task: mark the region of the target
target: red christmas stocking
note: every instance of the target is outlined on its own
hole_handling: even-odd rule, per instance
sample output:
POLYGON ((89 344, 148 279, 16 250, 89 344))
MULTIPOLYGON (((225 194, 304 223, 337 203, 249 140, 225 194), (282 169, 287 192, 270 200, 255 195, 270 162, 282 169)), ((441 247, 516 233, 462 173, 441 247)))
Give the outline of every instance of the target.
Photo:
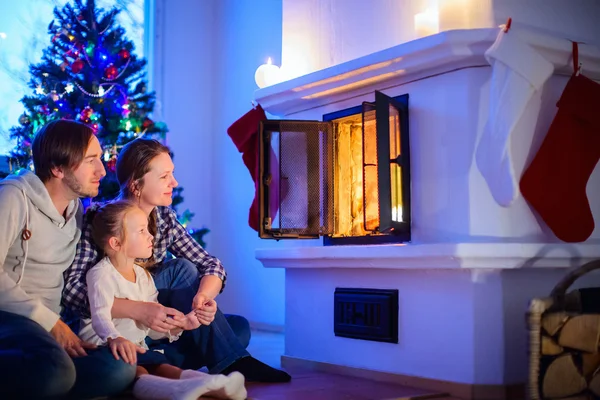
MULTIPOLYGON (((258 145, 258 134, 259 122, 266 119, 264 111, 260 105, 258 105, 232 124, 227 131, 232 140, 238 149, 242 154, 243 161, 247 168, 255 184, 255 195, 249 211, 248 222, 249 226, 257 232, 259 229, 258 178, 259 174, 258 145)), ((275 195, 270 197, 270 207, 271 217, 276 214, 279 206, 278 187, 279 177, 274 175, 272 179, 271 190, 275 195)), ((271 165, 278 166, 275 154, 271 148, 270 154, 271 160, 271 165)), ((275 167, 273 171, 279 171, 275 167)))
POLYGON ((244 153, 250 143, 257 140, 257 137, 259 122, 267 119, 264 111, 260 105, 258 105, 249 111, 231 125, 227 130, 227 132, 240 153, 244 153))
MULTIPOLYGON (((543 143, 531 164, 522 176, 520 187, 523 196, 537 212, 558 238, 566 242, 584 242, 594 230, 594 221, 586 193, 586 185, 600 157, 600 84, 593 81, 579 74, 575 74, 571 78, 557 104, 558 111, 545 138, 543 143)), ((578 66, 577 47, 574 42, 573 60, 577 70, 578 66)))

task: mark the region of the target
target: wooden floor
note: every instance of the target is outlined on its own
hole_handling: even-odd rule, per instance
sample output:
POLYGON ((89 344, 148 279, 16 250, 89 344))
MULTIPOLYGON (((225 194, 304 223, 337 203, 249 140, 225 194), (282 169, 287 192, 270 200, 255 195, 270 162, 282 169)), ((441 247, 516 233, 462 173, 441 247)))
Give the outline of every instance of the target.
MULTIPOLYGON (((248 382, 246 385, 248 392, 249 399, 258 400, 403 400, 414 399, 459 400, 445 397, 441 394, 428 392, 423 390, 344 376, 304 370, 288 370, 292 377, 292 382, 280 384, 265 384, 248 382)), ((251 354, 262 361, 276 368, 281 368, 280 358, 284 351, 284 335, 264 332, 253 332, 251 343, 248 349, 251 354)))
MULTIPOLYGON (((292 381, 288 383, 276 384, 268 384, 247 382, 248 400, 424 400, 428 399, 443 400, 460 400, 441 393, 434 393, 419 389, 394 384, 372 381, 358 378, 300 369, 287 371, 292 375, 292 381)), ((253 332, 252 340, 248 349, 251 354, 262 361, 276 368, 281 368, 280 360, 284 346, 283 335, 263 332, 253 332)), ((117 400, 134 399, 130 394, 112 398, 117 400)), ((207 397, 202 397, 198 400, 212 400, 207 397)))
POLYGON ((393 384, 371 381, 357 378, 311 371, 294 370, 289 371, 293 378, 291 382, 282 384, 271 384, 247 383, 248 399, 257 400, 390 400, 429 399, 446 400, 451 399, 442 394, 393 384))

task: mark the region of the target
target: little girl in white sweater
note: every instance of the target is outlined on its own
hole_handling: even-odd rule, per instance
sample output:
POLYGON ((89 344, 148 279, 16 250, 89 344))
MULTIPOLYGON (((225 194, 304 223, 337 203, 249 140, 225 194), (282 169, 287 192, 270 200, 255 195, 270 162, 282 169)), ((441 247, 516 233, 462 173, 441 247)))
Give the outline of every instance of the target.
POLYGON ((183 331, 199 328, 200 323, 194 311, 187 314, 182 322, 183 328, 165 333, 156 332, 129 318, 112 318, 111 311, 115 297, 144 302, 157 302, 158 292, 150 273, 135 263, 135 259, 149 259, 152 254, 152 236, 148 231, 148 221, 144 212, 132 203, 120 200, 106 205, 99 209, 93 219, 93 239, 103 249, 106 257, 93 267, 86 276, 91 314, 91 318, 83 320, 79 336, 85 341, 100 345, 108 345, 116 359, 120 358, 133 365, 137 363, 137 370, 133 393, 138 399, 167 399, 192 400, 204 395, 220 399, 244 400, 247 394, 242 373, 234 372, 228 375, 211 375, 193 370, 184 370, 169 364, 168 356, 163 349, 154 347, 151 351, 146 344, 146 338, 177 340, 183 331))

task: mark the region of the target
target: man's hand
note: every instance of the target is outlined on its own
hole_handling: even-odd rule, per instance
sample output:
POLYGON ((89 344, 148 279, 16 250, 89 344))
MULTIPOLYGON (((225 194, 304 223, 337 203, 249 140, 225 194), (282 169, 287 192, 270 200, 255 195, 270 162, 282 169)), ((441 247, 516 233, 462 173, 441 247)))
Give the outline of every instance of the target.
POLYGON ((71 357, 79 357, 88 355, 84 349, 95 349, 97 346, 93 344, 83 341, 77 336, 73 332, 60 318, 50 331, 50 333, 54 338, 65 350, 71 357))
POLYGON ((185 319, 185 315, 176 309, 163 306, 161 304, 149 302, 139 303, 139 308, 137 317, 134 319, 149 328, 158 332, 165 333, 170 330, 174 330, 178 328, 184 329, 185 319))
POLYGON ((214 319, 217 309, 217 305, 216 301, 212 299, 208 299, 204 296, 200 296, 200 293, 194 298, 194 302, 199 296, 202 300, 200 307, 194 307, 194 310, 199 322, 204 325, 210 325, 214 319))
POLYGON ((198 292, 193 299, 192 304, 192 310, 201 309, 204 305, 204 304, 212 298, 208 296, 208 295, 202 292, 198 292))
POLYGON ((146 352, 145 349, 122 337, 120 337, 113 339, 108 337, 108 343, 113 355, 117 361, 120 355, 126 363, 133 365, 137 364, 137 352, 142 354, 146 352))

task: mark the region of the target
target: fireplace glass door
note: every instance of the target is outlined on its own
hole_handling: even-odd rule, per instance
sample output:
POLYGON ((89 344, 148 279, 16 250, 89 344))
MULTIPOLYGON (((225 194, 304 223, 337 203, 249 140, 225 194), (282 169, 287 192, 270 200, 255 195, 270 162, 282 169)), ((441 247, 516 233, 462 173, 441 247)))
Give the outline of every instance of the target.
POLYGON ((408 132, 408 95, 392 98, 375 91, 375 101, 325 116, 326 121, 269 120, 261 122, 259 133, 259 233, 261 238, 317 238, 323 235, 326 244, 343 244, 404 242, 410 240, 410 166, 408 132))

